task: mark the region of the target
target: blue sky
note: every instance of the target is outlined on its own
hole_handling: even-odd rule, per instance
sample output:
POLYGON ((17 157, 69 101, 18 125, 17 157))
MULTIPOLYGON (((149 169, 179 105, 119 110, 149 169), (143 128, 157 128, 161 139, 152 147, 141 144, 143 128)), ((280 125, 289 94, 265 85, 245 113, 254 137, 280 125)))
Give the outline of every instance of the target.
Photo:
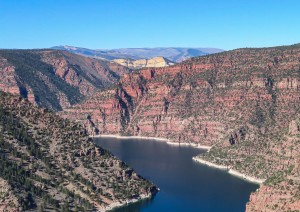
POLYGON ((300 0, 294 0, 0 0, 0 48, 45 48, 57 45, 70 45, 98 49, 134 47, 210 47, 221 48, 226 50, 243 47, 257 47, 285 45, 300 43, 300 0))

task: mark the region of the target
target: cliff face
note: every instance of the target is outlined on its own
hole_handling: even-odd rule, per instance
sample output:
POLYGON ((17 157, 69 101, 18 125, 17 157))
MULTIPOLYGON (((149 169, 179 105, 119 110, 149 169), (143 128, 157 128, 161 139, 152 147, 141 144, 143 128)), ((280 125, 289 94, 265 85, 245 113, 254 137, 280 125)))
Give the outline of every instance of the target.
POLYGON ((114 83, 124 74, 131 71, 125 67, 112 63, 73 54, 68 52, 55 50, 0 50, 0 90, 14 94, 19 94, 33 103, 54 110, 60 110, 80 101, 85 97, 93 94, 96 90, 105 88, 110 86, 114 83))
POLYGON ((126 67, 136 69, 148 67, 164 67, 172 65, 176 64, 175 63, 163 57, 154 57, 150 59, 142 59, 138 60, 128 59, 115 59, 112 61, 126 67))
POLYGON ((299 48, 290 48, 284 49, 277 48, 263 49, 244 49, 208 56, 193 59, 171 67, 161 68, 144 69, 136 74, 126 74, 115 89, 98 92, 81 104, 66 109, 64 113, 66 117, 75 115, 76 119, 83 120, 90 114, 92 122, 96 123, 101 133, 122 133, 126 134, 163 137, 171 139, 177 142, 193 142, 205 145, 219 145, 228 146, 239 141, 240 133, 246 132, 244 136, 250 136, 251 132, 257 131, 264 133, 271 127, 287 127, 291 118, 297 111, 297 105, 299 101, 299 48))
MULTIPOLYGON (((200 157, 213 162, 228 166, 243 173, 262 179, 278 178, 278 173, 291 171, 280 182, 284 183, 292 179, 294 184, 293 189, 298 189, 299 170, 295 163, 299 163, 299 152, 290 150, 298 148, 299 132, 298 120, 300 97, 300 45, 293 46, 257 49, 242 49, 191 59, 171 67, 142 69, 139 73, 123 75, 117 88, 97 93, 82 103, 64 110, 63 116, 86 122, 87 116, 94 127, 90 128, 92 133, 136 135, 162 137, 170 139, 175 142, 190 142, 205 145, 213 146, 210 152, 200 157)), ((294 205, 299 199, 297 192, 293 190, 293 198, 287 197, 294 205)), ((276 187, 273 181, 267 186, 271 188, 276 187)), ((284 203, 280 210, 288 210, 284 203)), ((251 196, 251 201, 258 199, 251 196)), ((284 192, 288 188, 284 187, 284 192)))
POLYGON ((52 211, 104 211, 114 204, 125 203, 130 200, 151 195, 158 191, 154 185, 140 176, 125 164, 100 147, 95 145, 81 125, 62 118, 44 109, 39 109, 20 97, 10 95, 0 92, 0 192, 0 211, 42 211, 46 209, 52 211))

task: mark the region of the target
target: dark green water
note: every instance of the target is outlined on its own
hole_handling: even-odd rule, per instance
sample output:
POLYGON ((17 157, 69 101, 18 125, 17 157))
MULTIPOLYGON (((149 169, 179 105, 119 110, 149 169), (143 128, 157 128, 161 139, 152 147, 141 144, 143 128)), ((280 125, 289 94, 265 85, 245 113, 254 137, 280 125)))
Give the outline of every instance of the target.
POLYGON ((135 169, 138 173, 158 186, 161 190, 153 199, 144 201, 116 210, 119 212, 135 211, 150 212, 169 211, 176 212, 225 212, 245 211, 245 207, 246 203, 249 199, 250 193, 257 189, 258 185, 247 182, 232 176, 223 171, 207 167, 193 161, 192 157, 204 152, 204 150, 197 149, 189 147, 172 146, 162 142, 138 139, 123 140, 112 138, 98 138, 94 141, 104 148, 108 150, 135 169))

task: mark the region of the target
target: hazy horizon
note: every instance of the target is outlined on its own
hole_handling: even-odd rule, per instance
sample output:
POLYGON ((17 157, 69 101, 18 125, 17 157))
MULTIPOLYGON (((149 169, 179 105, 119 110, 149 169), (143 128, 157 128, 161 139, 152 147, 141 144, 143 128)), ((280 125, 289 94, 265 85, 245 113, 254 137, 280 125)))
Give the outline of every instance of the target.
POLYGON ((41 1, 35 0, 20 1, 16 0, 0 0, 1 49, 24 49, 49 48, 54 46, 65 45, 94 49, 141 48, 170 47, 211 48, 216 48, 226 50, 249 47, 253 48, 260 47, 267 47, 296 44, 300 42, 300 30, 297 26, 300 15, 298 11, 300 2, 295 0, 288 0, 283 2, 278 0, 261 0, 246 1, 230 0, 221 2, 216 0, 209 1, 199 0, 193 0, 185 1, 181 0, 167 1, 141 1, 137 0, 127 1, 110 0, 110 1, 83 0, 73 1, 61 0, 58 5, 56 1, 46 0, 41 1))
POLYGON ((224 49, 216 47, 208 47, 206 46, 202 47, 194 46, 196 47, 187 46, 189 47, 183 46, 169 46, 161 47, 163 46, 155 47, 125 47, 117 48, 119 47, 113 48, 88 48, 84 46, 66 45, 58 45, 47 47, 29 48, 1 48, 0 46, 0 49, 6 50, 13 49, 11 50, 16 50, 20 49, 21 50, 40 49, 50 49, 56 47, 72 47, 85 49, 96 50, 107 50, 126 49, 150 49, 169 48, 184 48, 190 49, 188 48, 195 49, 217 49, 221 50, 228 51, 236 49, 245 48, 268 48, 282 46, 288 46, 293 45, 300 44, 300 41, 299 43, 295 43, 279 45, 265 46, 254 46, 256 47, 248 46, 243 46, 232 49, 224 49))

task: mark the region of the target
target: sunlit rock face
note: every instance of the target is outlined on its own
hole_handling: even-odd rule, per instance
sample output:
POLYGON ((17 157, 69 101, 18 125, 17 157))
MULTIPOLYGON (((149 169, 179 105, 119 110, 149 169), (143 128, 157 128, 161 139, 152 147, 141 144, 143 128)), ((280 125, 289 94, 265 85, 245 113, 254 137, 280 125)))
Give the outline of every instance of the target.
POLYGON ((247 211, 278 211, 299 210, 299 155, 300 141, 299 137, 300 127, 299 109, 300 97, 300 45, 295 46, 255 49, 239 49, 232 51, 190 59, 182 63, 173 66, 160 68, 145 68, 134 74, 124 74, 116 88, 96 93, 85 101, 63 111, 63 116, 85 122, 88 116, 92 133, 108 134, 136 135, 167 138, 175 142, 189 142, 202 145, 214 146, 209 153, 203 155, 202 159, 221 165, 229 167, 244 174, 261 179, 267 179, 266 183, 255 193, 251 195, 250 201, 247 206, 247 211))
POLYGON ((257 131, 266 133, 274 128, 288 127, 289 122, 296 110, 299 99, 299 90, 300 86, 298 74, 299 64, 299 48, 294 46, 289 48, 245 49, 241 49, 203 57, 194 58, 182 63, 170 67, 142 69, 139 73, 131 74, 125 74, 116 88, 97 93, 80 104, 65 110, 65 116, 83 120, 89 115, 101 133, 120 133, 138 135, 166 137, 178 142, 193 142, 208 145, 221 144, 225 146, 240 142, 239 130, 245 129, 245 138, 252 138, 257 131))
POLYGON ((113 62, 114 62, 127 67, 130 68, 135 69, 149 67, 164 67, 172 65, 176 64, 175 63, 163 57, 153 57, 155 58, 147 59, 134 60, 132 59, 114 59, 113 62))

